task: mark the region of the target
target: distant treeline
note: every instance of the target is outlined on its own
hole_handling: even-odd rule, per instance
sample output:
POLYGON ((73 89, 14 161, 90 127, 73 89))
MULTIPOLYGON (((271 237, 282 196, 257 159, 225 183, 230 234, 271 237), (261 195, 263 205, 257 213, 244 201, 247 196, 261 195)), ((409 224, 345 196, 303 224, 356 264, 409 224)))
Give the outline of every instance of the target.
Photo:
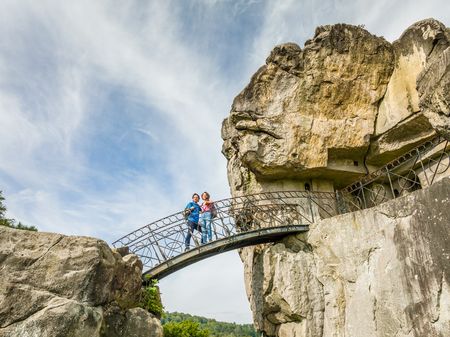
POLYGON ((208 319, 208 318, 181 313, 176 312, 172 313, 167 313, 167 312, 163 314, 162 321, 163 325, 170 323, 180 323, 186 321, 190 321, 198 324, 200 329, 204 330, 208 330, 210 337, 256 337, 258 336, 252 324, 240 324, 223 322, 219 322, 214 319, 208 319))

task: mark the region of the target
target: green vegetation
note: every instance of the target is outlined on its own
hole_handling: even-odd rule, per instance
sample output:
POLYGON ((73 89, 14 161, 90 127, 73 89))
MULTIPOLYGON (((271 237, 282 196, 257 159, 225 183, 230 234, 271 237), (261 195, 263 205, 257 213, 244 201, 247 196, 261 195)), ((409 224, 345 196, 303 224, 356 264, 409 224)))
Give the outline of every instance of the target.
POLYGON ((20 222, 16 223, 18 222, 14 219, 11 219, 5 218, 5 213, 7 209, 3 202, 5 200, 2 194, 2 191, 0 191, 0 226, 4 226, 12 228, 19 229, 34 231, 37 231, 37 228, 33 226, 26 226, 24 225, 20 222))
POLYGON ((198 316, 174 312, 176 313, 164 313, 162 320, 164 331, 164 337, 201 337, 205 336, 214 337, 256 337, 258 336, 252 324, 242 324, 219 322, 213 319, 210 319, 198 316), (199 334, 173 334, 175 332, 184 330, 176 330, 180 327, 186 327, 193 323, 197 323, 199 329, 205 330, 210 333, 205 335, 199 334), (172 334, 167 335, 166 334, 166 326, 168 326, 169 332, 167 332, 172 334))
POLYGON ((159 288, 157 284, 158 281, 154 279, 150 279, 148 285, 142 288, 141 300, 138 306, 144 309, 155 315, 156 317, 161 318, 164 308, 161 301, 160 293, 159 288))
POLYGON ((163 312, 164 308, 162 304, 157 280, 153 279, 148 279, 148 285, 142 288, 142 294, 139 306, 153 314, 157 317, 161 319, 164 331, 164 337, 256 337, 257 333, 251 324, 247 324, 243 325, 234 323, 219 322, 213 319, 181 313, 171 313, 163 312))
POLYGON ((198 322, 188 321, 182 321, 180 322, 169 322, 163 325, 164 337, 211 337, 211 336, 208 330, 200 328, 200 324, 198 322))

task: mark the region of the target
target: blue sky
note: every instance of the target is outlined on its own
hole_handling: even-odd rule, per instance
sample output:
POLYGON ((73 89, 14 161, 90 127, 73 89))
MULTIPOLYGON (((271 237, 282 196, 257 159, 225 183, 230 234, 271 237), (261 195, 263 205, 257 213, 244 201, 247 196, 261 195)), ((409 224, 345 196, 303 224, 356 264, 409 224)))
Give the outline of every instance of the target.
MULTIPOLYGON (((393 42, 411 23, 431 16, 449 25, 450 15, 447 0, 409 1, 296 1, 218 0, 168 1, 99 1, 1 0, 0 6, 0 188, 6 198, 9 215, 41 230, 76 235, 96 236, 109 242, 138 227, 183 208, 193 192, 209 191, 214 199, 229 197, 226 173, 226 162, 221 153, 220 126, 229 111, 233 99, 244 87, 275 45, 284 42, 295 42, 302 46, 318 25, 342 22, 363 25, 371 32, 393 42)), ((242 267, 235 251, 192 266, 165 279, 161 283, 166 308, 229 321, 249 322, 251 318, 243 286, 242 267)))

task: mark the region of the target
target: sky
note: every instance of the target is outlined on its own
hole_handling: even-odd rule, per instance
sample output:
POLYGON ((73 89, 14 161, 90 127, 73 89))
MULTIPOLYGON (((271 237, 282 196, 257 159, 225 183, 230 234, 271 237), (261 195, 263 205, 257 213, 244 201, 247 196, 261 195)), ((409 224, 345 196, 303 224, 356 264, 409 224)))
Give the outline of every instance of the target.
MULTIPOLYGON (((97 0, 60 1, 56 0, 0 0, 0 186, 8 208, 7 216, 45 231, 98 237, 109 243, 141 226, 182 209, 194 192, 209 191, 213 200, 229 197, 225 158, 221 153, 220 123, 228 115, 233 99, 248 83, 252 74, 262 65, 274 45, 293 41, 302 47, 318 25, 338 23, 361 24, 372 33, 394 42, 408 26, 419 20, 433 17, 450 26, 448 0, 411 1, 295 0, 274 1, 242 0, 141 1, 97 0)), ((244 288, 243 269, 237 252, 229 252, 190 266, 160 280, 165 310, 191 313, 230 322, 249 323, 252 319, 244 288)))

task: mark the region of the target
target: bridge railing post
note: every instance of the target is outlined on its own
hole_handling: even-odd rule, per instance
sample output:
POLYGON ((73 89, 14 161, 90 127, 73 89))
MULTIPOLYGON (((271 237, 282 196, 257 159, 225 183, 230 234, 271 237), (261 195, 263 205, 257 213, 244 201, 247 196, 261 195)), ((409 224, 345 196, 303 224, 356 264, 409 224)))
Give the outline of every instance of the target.
MULTIPOLYGON (((450 141, 446 140, 442 151, 440 156, 436 164, 435 163, 435 168, 434 172, 432 166, 433 165, 433 161, 430 160, 429 165, 428 165, 430 170, 433 172, 433 175, 431 179, 431 184, 433 184, 435 178, 438 173, 441 163, 443 159, 446 154, 446 150, 449 142, 450 141)), ((443 171, 444 173, 448 168, 448 167, 443 171)), ((449 162, 450 160, 450 155, 448 158, 449 162)), ((444 166, 445 168, 445 163, 444 166)))
POLYGON ((314 213, 312 205, 312 202, 311 191, 308 191, 308 196, 307 196, 309 207, 311 214, 312 223, 314 223, 315 222, 314 213))
POLYGON ((394 198, 396 198, 396 195, 393 184, 391 177, 391 175, 388 169, 387 170, 387 174, 388 178, 391 191, 393 199, 394 198))
POLYGON ((163 250, 159 244, 158 241, 155 237, 153 233, 151 233, 153 240, 154 244, 157 246, 160 253, 164 260, 168 259, 167 258, 163 250))

